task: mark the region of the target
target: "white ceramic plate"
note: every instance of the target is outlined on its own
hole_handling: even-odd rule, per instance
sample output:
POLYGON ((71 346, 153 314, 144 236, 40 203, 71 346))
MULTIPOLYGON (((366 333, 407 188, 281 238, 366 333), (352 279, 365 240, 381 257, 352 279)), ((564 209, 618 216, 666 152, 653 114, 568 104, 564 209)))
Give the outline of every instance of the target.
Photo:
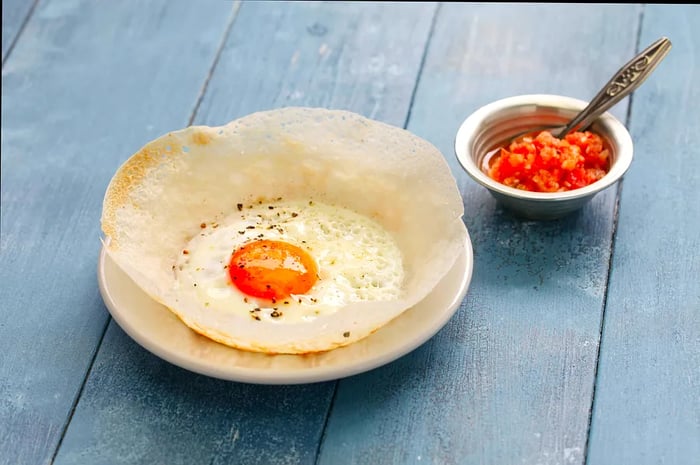
POLYGON ((169 362, 191 371, 218 378, 234 381, 264 384, 293 384, 325 381, 357 374, 386 364, 413 350, 425 342, 442 328, 459 307, 467 291, 472 276, 473 254, 468 234, 464 249, 447 275, 425 299, 370 336, 348 346, 322 353, 307 355, 268 355, 234 349, 213 341, 192 331, 165 307, 150 298, 109 258, 104 249, 100 253, 98 265, 98 282, 103 299, 113 318, 129 336, 152 353, 169 362))

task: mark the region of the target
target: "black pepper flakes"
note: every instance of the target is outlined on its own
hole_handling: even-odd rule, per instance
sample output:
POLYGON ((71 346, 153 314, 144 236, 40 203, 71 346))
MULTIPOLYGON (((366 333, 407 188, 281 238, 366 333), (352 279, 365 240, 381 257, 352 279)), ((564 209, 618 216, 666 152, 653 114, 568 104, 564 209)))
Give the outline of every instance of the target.
POLYGON ((343 337, 348 338, 350 336, 350 332, 348 331, 347 331, 343 333, 343 337))
POLYGON ((245 234, 245 231, 238 231, 238 233, 242 235, 245 234))
POLYGON ((243 204, 242 203, 238 203, 237 206, 238 211, 242 211, 243 207, 243 204))
POLYGON ((186 248, 182 253, 185 255, 189 254, 189 252, 186 248))
POLYGON ((246 229, 255 229, 255 226, 247 226, 246 229))
POLYGON ((275 310, 276 311, 271 312, 270 316, 274 318, 278 318, 278 317, 282 316, 282 312, 279 312, 275 310))
POLYGON ((298 213, 294 212, 292 212, 291 215, 293 217, 297 217, 298 215, 298 213))
POLYGON ((270 210, 272 210, 276 207, 272 206, 268 206, 269 211, 270 210))

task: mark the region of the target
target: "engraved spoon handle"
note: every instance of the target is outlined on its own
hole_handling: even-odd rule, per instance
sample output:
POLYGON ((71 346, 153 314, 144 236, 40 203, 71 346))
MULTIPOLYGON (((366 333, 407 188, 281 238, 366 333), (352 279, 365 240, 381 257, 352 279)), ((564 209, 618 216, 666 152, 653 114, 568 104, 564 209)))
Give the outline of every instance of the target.
POLYGON ((557 138, 562 138, 574 129, 584 130, 599 116, 641 85, 669 52, 672 45, 670 40, 665 37, 661 37, 619 69, 616 73, 601 90, 577 116, 573 119, 557 134, 557 138))

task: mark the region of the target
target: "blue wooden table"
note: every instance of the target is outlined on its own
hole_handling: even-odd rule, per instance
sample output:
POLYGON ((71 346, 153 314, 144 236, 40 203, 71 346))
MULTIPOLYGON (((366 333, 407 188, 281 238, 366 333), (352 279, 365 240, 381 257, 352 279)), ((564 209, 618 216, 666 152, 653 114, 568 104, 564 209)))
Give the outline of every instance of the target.
POLYGON ((671 465, 700 464, 700 109, 700 6, 614 5, 443 4, 184 1, 7 0, 2 2, 2 197, 0 255, 0 464, 507 464, 671 465), (474 246, 475 267, 471 286, 457 313, 435 337, 411 353, 388 365, 346 379, 305 385, 267 386, 228 382, 193 373, 163 361, 132 341, 109 316, 98 290, 96 276, 102 196, 115 169, 142 145, 166 132, 192 124, 220 125, 254 111, 285 106, 316 106, 347 109, 409 130, 437 145, 450 164, 464 198, 466 224, 474 246), (497 99, 523 93, 552 93, 587 99, 634 53, 664 34, 674 42, 672 52, 643 86, 611 111, 628 126, 635 144, 635 158, 623 181, 601 194, 581 211, 560 221, 538 222, 515 219, 460 169, 452 149, 453 137, 460 123, 477 107, 497 99))

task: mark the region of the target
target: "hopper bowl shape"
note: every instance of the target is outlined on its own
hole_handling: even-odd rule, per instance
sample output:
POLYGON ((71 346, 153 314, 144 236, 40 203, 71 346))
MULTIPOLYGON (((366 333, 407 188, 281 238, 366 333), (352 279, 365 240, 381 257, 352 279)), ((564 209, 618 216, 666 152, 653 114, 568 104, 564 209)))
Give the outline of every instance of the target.
POLYGON ((310 354, 339 348, 366 338, 427 297, 446 276, 464 250, 469 238, 462 219, 464 204, 444 157, 434 146, 407 131, 345 111, 314 108, 285 108, 251 114, 221 127, 194 126, 166 134, 143 147, 117 170, 105 194, 102 221, 105 254, 150 298, 166 307, 193 331, 234 349, 269 354, 310 354), (284 277, 304 270, 304 287, 288 287, 284 277), (260 271, 277 258, 287 268, 260 271), (261 271, 267 281, 254 282, 261 271), (252 275, 236 273, 247 266, 252 275))

